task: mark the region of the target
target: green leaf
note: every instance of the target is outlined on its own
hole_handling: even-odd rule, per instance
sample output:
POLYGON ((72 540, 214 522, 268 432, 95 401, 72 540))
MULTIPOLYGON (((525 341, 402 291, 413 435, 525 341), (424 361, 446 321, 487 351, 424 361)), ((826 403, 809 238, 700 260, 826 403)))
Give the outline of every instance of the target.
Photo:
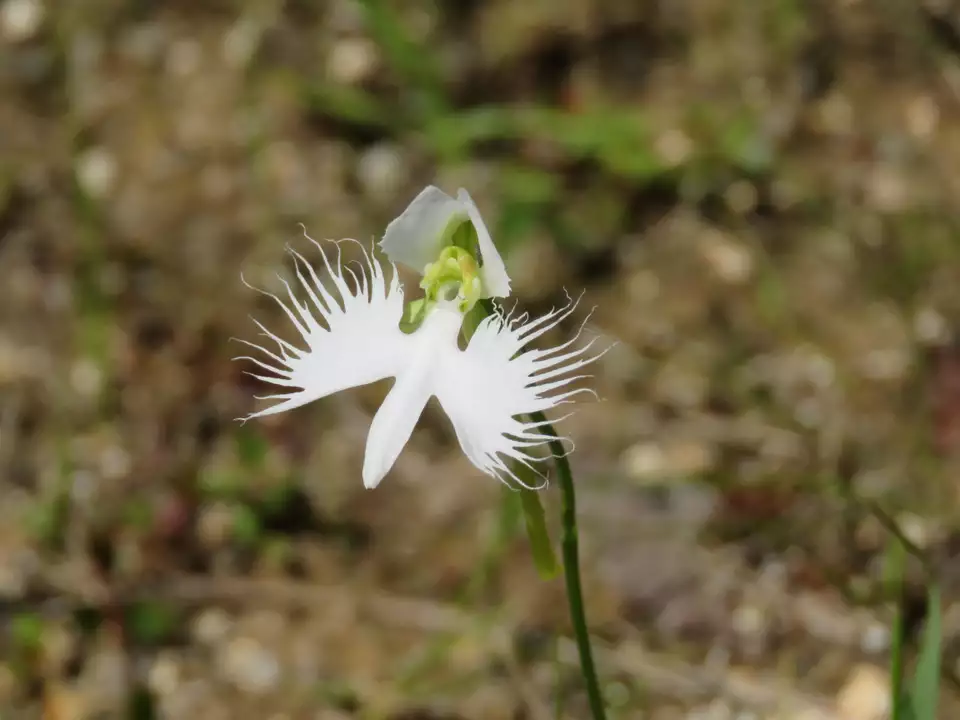
POLYGON ((135 642, 146 645, 155 645, 167 641, 174 633, 182 620, 176 608, 166 603, 158 601, 144 601, 134 605, 128 610, 127 625, 135 642))
POLYGON ((927 619, 921 643, 920 653, 909 695, 909 703, 914 720, 936 720, 940 680, 941 644, 941 610, 939 589, 932 584, 928 591, 927 619))
POLYGON ((524 165, 506 165, 501 172, 501 176, 498 182, 502 197, 514 203, 528 205, 541 206, 556 200, 561 190, 561 180, 557 173, 545 171, 540 169, 524 165))
POLYGON ((241 545, 249 547, 256 545, 262 536, 262 529, 260 520, 255 511, 247 505, 243 504, 239 504, 233 509, 232 526, 232 536, 235 541, 241 545))
POLYGON ((295 479, 289 478, 285 481, 264 489, 261 501, 261 511, 268 515, 277 515, 282 513, 296 493, 297 487, 295 479))
POLYGON ((384 54, 389 64, 406 81, 403 94, 406 99, 415 98, 418 102, 414 109, 419 117, 434 117, 446 113, 448 104, 444 93, 442 68, 437 61, 438 55, 424 51, 422 45, 407 30, 395 3, 384 0, 361 0, 359 4, 363 12, 364 26, 384 54))
POLYGON ((241 463, 244 467, 258 469, 263 467, 269 450, 269 444, 263 436, 253 426, 240 426, 235 435, 237 453, 241 463))
POLYGON ((278 569, 282 569, 295 558, 295 552, 294 547, 290 539, 280 535, 270 537, 265 540, 262 552, 262 556, 264 560, 268 565, 278 569))
POLYGON ((315 112, 347 122, 368 126, 385 131, 390 131, 393 114, 372 95, 361 89, 336 83, 316 83, 303 88, 303 100, 308 107, 315 112))
POLYGON ((123 507, 123 516, 124 524, 140 531, 147 531, 153 526, 155 518, 154 510, 151 503, 141 498, 136 498, 131 500, 123 507))
POLYGON ((245 484, 242 477, 235 473, 205 470, 200 476, 198 483, 201 493, 208 498, 234 499, 242 494, 245 487, 245 484))
POLYGON ((755 305, 761 318, 768 323, 773 324, 780 322, 785 318, 789 310, 788 301, 783 283, 773 268, 763 268, 757 279, 755 286, 755 305))
POLYGON ((61 546, 64 541, 64 532, 68 511, 68 501, 64 494, 58 492, 55 496, 45 500, 39 500, 28 509, 24 519, 27 530, 38 543, 48 548, 56 548, 61 546))
POLYGON ((517 127, 516 114, 505 108, 493 106, 485 106, 462 111, 448 113, 431 119, 424 130, 424 136, 438 155, 447 160, 456 159, 464 154, 475 144, 485 141, 519 137, 520 133, 517 127))
POLYGON ((157 717, 157 712, 155 706, 155 701, 151 693, 143 686, 134 689, 130 696, 128 703, 128 711, 126 716, 132 720, 152 720, 157 717))
POLYGON ((537 230, 538 226, 542 223, 542 218, 548 211, 542 204, 517 200, 512 197, 507 197, 502 202, 495 235, 498 239, 498 245, 503 253, 519 245, 524 239, 537 230))
MULTIPOLYGON (((538 492, 523 488, 519 490, 522 509, 532 554, 537 571, 543 579, 551 579, 557 576, 559 568, 551 543, 545 520, 545 515, 538 492)), ((525 467, 517 473, 521 475, 525 467)))
POLYGON ((10 632, 13 646, 22 652, 32 653, 38 651, 42 643, 44 624, 42 619, 39 615, 28 612, 19 614, 12 619, 10 632))

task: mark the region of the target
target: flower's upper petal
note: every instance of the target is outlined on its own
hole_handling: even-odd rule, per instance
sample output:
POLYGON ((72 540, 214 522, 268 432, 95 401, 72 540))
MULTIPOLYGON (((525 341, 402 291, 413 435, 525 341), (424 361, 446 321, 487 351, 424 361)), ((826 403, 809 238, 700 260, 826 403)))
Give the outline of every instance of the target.
POLYGON ((444 232, 452 219, 459 214, 466 217, 467 211, 459 201, 451 197, 435 186, 428 186, 413 200, 403 212, 388 225, 380 242, 380 246, 391 262, 403 264, 418 272, 422 273, 425 266, 436 260, 441 248, 444 232))
POLYGON ((462 321, 461 314, 453 310, 438 307, 426 317, 423 323, 411 337, 412 350, 407 357, 407 362, 374 418, 368 435, 363 468, 363 480, 367 488, 376 487, 393 465, 407 442, 429 398, 435 393, 437 373, 436 369, 451 352, 459 353, 457 339, 462 321))
POLYGON ((480 273, 484 288, 483 298, 508 297, 511 291, 510 280, 503 261, 480 214, 479 210, 466 190, 461 188, 458 192, 457 199, 465 209, 477 233, 481 264, 480 273))
POLYGON ((477 468, 504 481, 510 479, 522 484, 510 464, 517 462, 531 467, 538 458, 531 451, 550 442, 554 436, 545 433, 541 424, 529 421, 529 414, 570 402, 575 395, 591 391, 584 389, 566 389, 570 383, 585 376, 571 374, 600 357, 591 348, 593 342, 573 350, 576 338, 549 350, 529 350, 517 355, 525 346, 556 325, 573 311, 577 305, 573 304, 527 323, 498 314, 487 317, 477 328, 466 350, 447 354, 438 366, 436 377, 436 394, 443 409, 450 418, 463 451, 477 468))
POLYGON ((273 414, 293 409, 341 390, 366 384, 398 374, 409 358, 413 343, 399 328, 404 302, 395 267, 388 286, 381 264, 364 250, 365 260, 357 274, 342 264, 338 245, 335 260, 332 264, 323 249, 316 241, 333 287, 327 289, 316 272, 297 251, 289 250, 295 259, 297 279, 307 298, 305 303, 298 299, 286 281, 287 299, 274 298, 299 332, 306 347, 302 349, 285 341, 258 323, 264 335, 277 345, 271 350, 242 340, 263 354, 263 358, 245 357, 270 374, 250 374, 259 379, 287 389, 284 394, 268 396, 281 402, 252 414, 248 418, 273 414), (348 273, 357 280, 355 289, 346 282, 344 273, 348 273))

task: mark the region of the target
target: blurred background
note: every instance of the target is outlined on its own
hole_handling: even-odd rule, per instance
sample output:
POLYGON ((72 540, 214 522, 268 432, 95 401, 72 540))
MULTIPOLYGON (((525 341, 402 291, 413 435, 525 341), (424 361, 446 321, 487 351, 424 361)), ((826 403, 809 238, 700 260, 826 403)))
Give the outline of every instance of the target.
MULTIPOLYGON (((960 5, 952 0, 323 0, 0 0, 0 717, 113 718, 477 720, 587 718, 561 580, 541 581, 533 566, 515 499, 465 461, 446 418, 432 404, 392 474, 375 493, 363 490, 360 473, 366 430, 389 382, 337 395, 302 409, 240 426, 261 390, 231 359, 257 331, 249 315, 293 338, 277 308, 239 282, 272 288, 290 268, 285 242, 309 251, 299 223, 314 237, 374 240, 425 184, 469 189, 492 229, 523 307, 538 314, 584 289, 584 306, 550 341, 568 337, 596 304, 586 333, 617 344, 596 367, 599 402, 586 402, 564 428, 573 436, 588 609, 611 718, 879 720, 885 716, 893 613, 903 607, 908 659, 925 616, 923 563, 911 556, 903 597, 892 595, 885 571, 893 522, 944 579, 944 716, 953 717, 960 642, 959 606, 960 323, 960 5)), ((559 504, 553 487, 544 494, 552 522, 559 504)))

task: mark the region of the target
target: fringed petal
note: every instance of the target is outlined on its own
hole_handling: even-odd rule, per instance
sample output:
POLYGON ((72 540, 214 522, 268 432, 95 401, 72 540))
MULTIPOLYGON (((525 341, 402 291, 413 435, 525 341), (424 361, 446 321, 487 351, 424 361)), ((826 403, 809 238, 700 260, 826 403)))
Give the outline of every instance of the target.
POLYGON ((266 360, 247 356, 240 358, 251 361, 272 375, 248 373, 261 380, 282 387, 299 389, 283 395, 268 396, 281 402, 247 416, 244 420, 291 410, 344 389, 363 385, 397 375, 405 364, 412 340, 398 329, 404 306, 403 294, 393 265, 391 281, 387 284, 382 265, 364 249, 364 259, 358 275, 343 264, 339 244, 335 242, 335 257, 332 261, 322 245, 308 237, 319 251, 333 288, 329 290, 315 270, 298 251, 287 248, 294 260, 297 282, 308 301, 301 301, 287 281, 281 279, 287 292, 284 299, 270 293, 265 293, 275 300, 297 330, 307 349, 303 349, 281 339, 258 322, 263 335, 276 344, 276 351, 245 341, 240 341, 262 353, 266 360), (345 279, 346 272, 356 280, 354 289, 345 279))
POLYGON ((524 483, 511 468, 511 463, 519 463, 535 470, 541 455, 530 451, 547 446, 555 438, 544 431, 544 423, 530 422, 529 415, 571 402, 576 395, 594 393, 586 388, 567 389, 576 381, 588 376, 575 373, 596 360, 607 351, 594 351, 592 342, 583 347, 571 349, 580 336, 552 349, 522 351, 527 344, 555 327, 576 309, 578 301, 570 301, 567 305, 530 322, 524 316, 514 319, 500 312, 485 319, 476 330, 466 350, 447 354, 436 375, 436 394, 442 407, 451 420, 463 451, 478 469, 505 482, 524 483))

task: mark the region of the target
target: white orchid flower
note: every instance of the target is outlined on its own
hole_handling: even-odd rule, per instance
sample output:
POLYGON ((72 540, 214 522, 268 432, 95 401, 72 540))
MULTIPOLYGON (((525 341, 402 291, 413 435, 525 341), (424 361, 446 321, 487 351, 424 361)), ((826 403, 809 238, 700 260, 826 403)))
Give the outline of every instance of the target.
MULTIPOLYGON (((531 413, 553 409, 590 390, 569 388, 570 384, 586 376, 573 374, 603 354, 591 350, 595 340, 578 348, 576 337, 548 350, 524 349, 574 312, 576 301, 531 321, 526 314, 515 318, 499 309, 481 322, 464 350, 457 345, 465 310, 462 304, 439 296, 415 331, 408 334, 399 329, 405 302, 394 262, 389 282, 382 264, 365 249, 359 273, 342 264, 339 245, 333 262, 318 242, 313 241, 320 253, 332 286, 328 288, 299 252, 290 249, 306 301, 299 300, 286 280, 287 300, 273 296, 301 336, 306 349, 298 348, 257 323, 265 336, 277 345, 274 350, 243 341, 263 354, 265 359, 245 357, 271 374, 249 374, 288 391, 265 398, 280 401, 243 419, 275 414, 299 407, 339 391, 391 377, 396 380, 372 421, 367 441, 362 473, 365 487, 375 488, 395 463, 430 398, 435 396, 453 425, 463 452, 477 469, 504 482, 526 486, 511 467, 516 462, 536 471, 537 449, 556 439, 538 423, 527 420, 531 413)), ((461 211, 461 206, 436 209, 442 198, 429 188, 389 228, 384 243, 395 260, 414 263, 441 248, 417 244, 430 233, 418 232, 410 213, 442 233, 440 219, 461 211)), ((487 274, 484 280, 486 291, 494 294, 510 290, 503 265, 467 195, 462 193, 461 200, 476 229, 487 274)))
POLYGON ((404 211, 387 226, 380 246, 392 263, 400 263, 427 276, 443 248, 446 235, 462 222, 470 221, 476 232, 481 264, 479 270, 480 298, 508 297, 511 290, 504 263, 497 250, 475 204, 466 189, 460 189, 456 198, 451 197, 435 186, 428 186, 414 199, 404 211))

